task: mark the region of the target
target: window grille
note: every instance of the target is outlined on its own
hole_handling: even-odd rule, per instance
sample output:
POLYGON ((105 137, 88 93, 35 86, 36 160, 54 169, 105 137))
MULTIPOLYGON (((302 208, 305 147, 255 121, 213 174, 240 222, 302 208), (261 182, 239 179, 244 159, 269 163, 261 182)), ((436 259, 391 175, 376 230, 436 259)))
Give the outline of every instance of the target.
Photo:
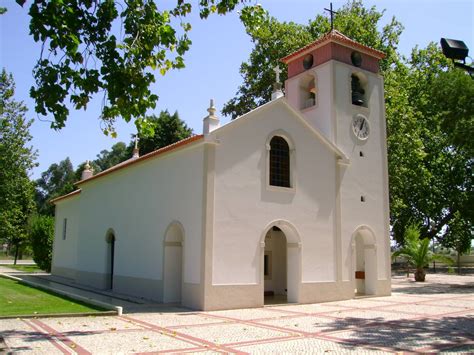
POLYGON ((271 139, 270 144, 270 185, 275 186, 286 187, 290 187, 290 153, 288 144, 284 138, 276 136, 271 139))

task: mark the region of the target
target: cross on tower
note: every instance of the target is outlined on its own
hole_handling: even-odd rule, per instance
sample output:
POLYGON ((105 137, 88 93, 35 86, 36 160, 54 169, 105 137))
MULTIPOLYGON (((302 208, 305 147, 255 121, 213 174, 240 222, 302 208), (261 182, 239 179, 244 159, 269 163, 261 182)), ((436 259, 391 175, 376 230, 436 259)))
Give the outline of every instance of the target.
POLYGON ((331 32, 334 28, 334 20, 333 15, 338 13, 335 11, 333 11, 332 3, 330 3, 330 9, 324 8, 324 10, 328 11, 330 14, 331 32))
POLYGON ((282 71, 279 67, 279 65, 278 65, 274 67, 273 70, 275 72, 276 76, 276 83, 280 83, 280 75, 282 72, 282 71))

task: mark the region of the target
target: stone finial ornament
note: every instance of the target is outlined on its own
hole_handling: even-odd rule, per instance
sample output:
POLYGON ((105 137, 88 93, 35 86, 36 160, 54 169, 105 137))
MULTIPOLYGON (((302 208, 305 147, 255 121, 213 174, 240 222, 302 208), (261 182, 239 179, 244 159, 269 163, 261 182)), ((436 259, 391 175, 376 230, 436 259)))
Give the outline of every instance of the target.
POLYGON ((216 112, 217 110, 214 104, 214 99, 210 99, 210 105, 206 112, 210 113, 204 118, 203 123, 203 134, 208 134, 214 130, 220 127, 220 121, 218 117, 216 116, 216 112))
POLYGON ((216 114, 215 116, 216 110, 216 109, 214 105, 214 99, 210 99, 210 106, 207 110, 209 114, 209 117, 212 118, 217 119, 216 114))
POLYGON ((87 160, 81 175, 81 179, 84 180, 89 178, 93 176, 93 170, 90 165, 89 160, 87 160))

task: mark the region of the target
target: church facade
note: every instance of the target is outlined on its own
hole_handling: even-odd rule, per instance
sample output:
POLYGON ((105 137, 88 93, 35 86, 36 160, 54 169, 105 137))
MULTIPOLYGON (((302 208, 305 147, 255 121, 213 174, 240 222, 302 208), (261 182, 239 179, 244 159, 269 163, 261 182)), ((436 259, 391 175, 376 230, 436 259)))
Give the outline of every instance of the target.
POLYGON ((331 31, 320 39, 281 60, 289 66, 284 96, 277 82, 271 101, 221 127, 212 102, 203 124, 203 133, 140 157, 135 156, 129 160, 96 175, 87 174, 73 193, 53 200, 56 206, 56 221, 52 273, 81 284, 161 302, 176 302, 195 309, 208 310, 263 306, 266 300, 273 297, 283 302, 310 303, 354 298, 359 294, 381 296, 391 293, 388 190, 383 80, 379 73, 378 63, 384 54, 355 42, 336 31, 331 31))

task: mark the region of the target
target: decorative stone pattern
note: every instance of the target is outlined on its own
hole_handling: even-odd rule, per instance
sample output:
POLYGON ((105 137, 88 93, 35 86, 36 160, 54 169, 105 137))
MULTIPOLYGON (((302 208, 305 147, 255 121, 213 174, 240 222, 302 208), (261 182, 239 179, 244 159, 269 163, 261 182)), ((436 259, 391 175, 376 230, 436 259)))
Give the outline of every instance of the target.
POLYGON ((428 275, 428 282, 422 285, 413 283, 404 277, 393 278, 393 296, 306 305, 282 305, 262 308, 207 312, 193 312, 188 310, 170 307, 168 311, 147 312, 145 307, 140 313, 132 313, 117 317, 80 317, 33 319, 0 319, 0 335, 7 347, 7 352, 35 354, 80 354, 155 353, 159 352, 204 354, 241 353, 253 353, 320 354, 329 352, 366 354, 412 352, 422 353, 439 352, 453 354, 474 352, 474 319, 473 276, 458 277, 454 276, 428 275))

